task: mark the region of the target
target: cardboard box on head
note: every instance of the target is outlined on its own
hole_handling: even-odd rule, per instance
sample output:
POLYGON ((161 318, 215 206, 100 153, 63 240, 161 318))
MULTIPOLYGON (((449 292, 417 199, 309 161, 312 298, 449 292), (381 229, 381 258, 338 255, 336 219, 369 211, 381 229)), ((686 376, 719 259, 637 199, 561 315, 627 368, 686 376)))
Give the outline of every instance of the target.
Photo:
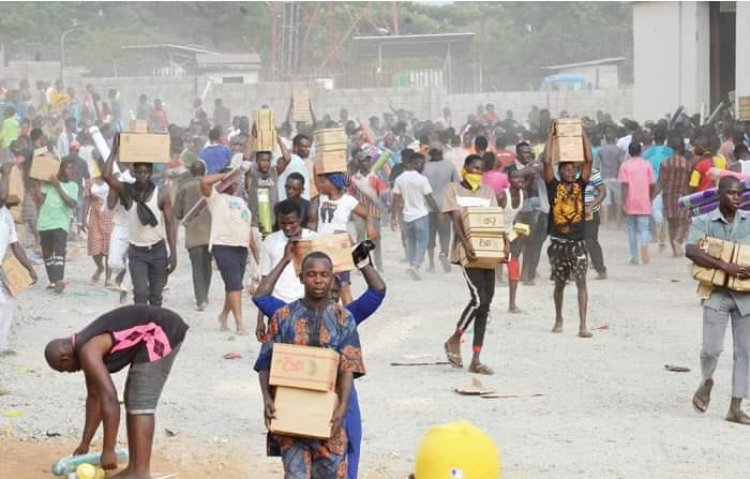
POLYGON ((297 122, 310 123, 312 120, 312 115, 310 109, 310 100, 309 89, 306 87, 295 87, 293 91, 292 105, 292 121, 297 122))
POLYGON ((127 163, 168 163, 170 160, 170 136, 166 134, 128 133, 120 133, 120 149, 119 153, 120 161, 127 163))
POLYGON ((43 181, 50 181, 50 178, 58 175, 59 173, 61 162, 54 154, 47 152, 45 148, 43 153, 37 154, 37 151, 41 151, 36 149, 29 172, 29 177, 35 179, 43 181))
POLYGON ((311 239, 297 240, 293 246, 295 271, 298 276, 301 271, 302 261, 307 254, 313 251, 319 251, 325 253, 330 257, 333 264, 333 272, 338 273, 355 269, 355 266, 351 255, 352 245, 351 239, 347 233, 340 233, 342 234, 321 235, 311 239))

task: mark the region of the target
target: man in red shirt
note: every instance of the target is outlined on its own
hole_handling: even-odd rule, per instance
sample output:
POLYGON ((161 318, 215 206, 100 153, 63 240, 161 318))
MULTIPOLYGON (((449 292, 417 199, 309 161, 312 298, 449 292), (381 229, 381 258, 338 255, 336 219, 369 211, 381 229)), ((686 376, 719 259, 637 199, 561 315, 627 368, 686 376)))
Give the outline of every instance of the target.
POLYGON ((167 113, 160 99, 156 99, 154 103, 154 108, 152 113, 152 117, 151 126, 152 132, 158 133, 162 133, 167 131, 168 123, 167 113))
POLYGON ((690 188, 697 192, 703 191, 716 186, 717 182, 711 174, 710 170, 713 168, 726 169, 726 160, 722 157, 718 156, 714 156, 711 150, 710 141, 708 137, 702 135, 697 138, 693 145, 693 152, 694 156, 697 160, 690 178, 690 188))
POLYGON ((495 140, 495 150, 496 160, 495 169, 504 171, 506 167, 514 163, 516 159, 516 155, 513 151, 506 149, 508 141, 508 135, 504 134, 499 134, 495 140))

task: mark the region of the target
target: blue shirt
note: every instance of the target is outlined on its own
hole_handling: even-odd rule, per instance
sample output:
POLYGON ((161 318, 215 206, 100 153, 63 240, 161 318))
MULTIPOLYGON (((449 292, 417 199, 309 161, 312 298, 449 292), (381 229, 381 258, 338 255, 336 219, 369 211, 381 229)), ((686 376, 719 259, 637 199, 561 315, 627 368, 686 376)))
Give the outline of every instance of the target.
POLYGON ((218 173, 229 165, 231 161, 232 154, 229 148, 221 144, 206 146, 200 153, 199 158, 206 164, 206 175, 209 175, 218 173))
MULTIPOLYGON (((346 309, 350 311, 357 326, 367 319, 377 310, 384 300, 385 293, 368 288, 359 298, 346 305, 346 309)), ((283 301, 273 296, 262 296, 257 298, 253 298, 254 302, 264 315, 270 318, 278 310, 287 304, 283 301)))
POLYGON ((674 150, 670 147, 662 145, 654 145, 643 152, 642 157, 651 164, 654 174, 654 179, 658 184, 661 163, 675 155, 674 150))

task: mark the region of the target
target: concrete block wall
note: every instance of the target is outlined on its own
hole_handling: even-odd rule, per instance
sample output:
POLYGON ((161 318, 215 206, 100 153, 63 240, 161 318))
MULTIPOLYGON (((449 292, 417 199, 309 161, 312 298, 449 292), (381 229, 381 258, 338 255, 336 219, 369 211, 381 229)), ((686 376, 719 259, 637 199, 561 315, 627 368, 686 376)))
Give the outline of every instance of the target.
MULTIPOLYGON (((461 122, 481 104, 493 103, 499 115, 504 118, 506 110, 512 110, 517 121, 524 121, 533 105, 549 109, 554 117, 565 109, 571 116, 595 116, 597 110, 608 112, 616 119, 633 116, 633 87, 612 90, 543 92, 533 91, 479 93, 473 94, 448 94, 441 88, 350 89, 328 90, 312 87, 310 93, 316 115, 321 118, 326 114, 337 120, 340 108, 347 107, 350 117, 365 120, 370 116, 390 111, 389 104, 414 112, 418 118, 435 120, 442 116, 442 109, 446 106, 451 108, 455 120, 461 122)), ((92 83, 105 101, 110 87, 120 91, 124 120, 128 120, 131 111, 135 112, 139 96, 146 93, 150 104, 158 97, 166 104, 169 121, 185 126, 192 116, 192 101, 203 92, 207 81, 205 77, 170 78, 154 77, 133 77, 83 78, 66 70, 66 85, 75 87, 80 95, 87 83, 92 83)), ((256 109, 265 103, 275 110, 278 123, 284 120, 294 85, 289 82, 269 82, 254 84, 214 84, 209 90, 203 105, 211 116, 215 98, 222 98, 232 114, 253 116, 256 109)), ((34 65, 19 65, 14 67, 14 76, 27 72, 32 81, 40 72, 33 71, 34 65)), ((49 70, 51 66, 45 63, 44 69, 49 70)))

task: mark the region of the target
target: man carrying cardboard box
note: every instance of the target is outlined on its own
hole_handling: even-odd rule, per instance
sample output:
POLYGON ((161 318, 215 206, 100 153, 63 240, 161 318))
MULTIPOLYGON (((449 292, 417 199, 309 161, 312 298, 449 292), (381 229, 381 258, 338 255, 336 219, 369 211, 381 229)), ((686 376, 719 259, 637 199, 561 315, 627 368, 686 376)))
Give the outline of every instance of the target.
POLYGON ((575 280, 578 292, 579 326, 578 337, 587 338, 593 337, 586 325, 587 301, 586 275, 588 268, 588 261, 585 243, 585 190, 591 176, 592 168, 591 148, 587 136, 583 133, 584 157, 580 173, 577 177, 577 165, 563 157, 558 165, 559 179, 555 177, 553 166, 553 157, 554 127, 550 127, 547 140, 543 176, 547 189, 550 206, 550 219, 548 229, 551 241, 548 251, 552 279, 555 283, 554 290, 555 320, 552 332, 557 333, 562 332, 563 322, 562 310, 564 289, 568 280, 575 280))
POLYGON ((104 180, 118 196, 128 215, 129 245, 128 253, 129 267, 134 288, 134 303, 139 304, 149 304, 161 307, 163 289, 166 284, 167 276, 175 270, 177 263, 176 240, 176 232, 173 222, 172 204, 167 190, 158 188, 151 179, 153 171, 153 163, 134 163, 132 170, 136 181, 132 184, 122 182, 114 173, 113 165, 115 160, 119 155, 120 135, 115 136, 110 156, 107 160, 103 174, 104 180), (168 251, 165 237, 169 247, 168 251))
POLYGON ((272 420, 277 414, 269 379, 274 344, 280 343, 307 346, 313 345, 334 350, 339 354, 338 373, 336 384, 338 403, 331 418, 331 434, 329 439, 314 439, 274 434, 279 443, 286 479, 331 478, 345 478, 347 470, 346 455, 347 439, 343 424, 355 375, 360 377, 365 371, 356 325, 352 314, 341 306, 330 301, 329 296, 334 277, 332 260, 321 252, 312 252, 304 258, 300 277, 305 289, 304 297, 281 308, 273 316, 269 324, 266 339, 255 365, 264 399, 264 414, 266 426, 270 429, 272 420))
MULTIPOLYGON (((750 397, 750 293, 736 292, 723 287, 713 287, 709 297, 703 301, 703 341, 700 355, 702 376, 701 383, 693 397, 693 405, 698 412, 705 413, 709 405, 711 391, 714 384, 713 377, 723 345, 727 324, 731 316, 732 331, 734 340, 732 386, 732 397, 726 420, 746 425, 750 425, 750 417, 740 408, 742 399, 750 397)), ((693 218, 686 248, 686 255, 695 265, 724 271, 727 275, 741 279, 750 279, 750 269, 712 257, 697 244, 704 237, 719 239, 739 244, 750 244, 750 213, 738 209, 744 191, 741 182, 733 176, 726 176, 719 183, 719 208, 709 213, 693 218)))

